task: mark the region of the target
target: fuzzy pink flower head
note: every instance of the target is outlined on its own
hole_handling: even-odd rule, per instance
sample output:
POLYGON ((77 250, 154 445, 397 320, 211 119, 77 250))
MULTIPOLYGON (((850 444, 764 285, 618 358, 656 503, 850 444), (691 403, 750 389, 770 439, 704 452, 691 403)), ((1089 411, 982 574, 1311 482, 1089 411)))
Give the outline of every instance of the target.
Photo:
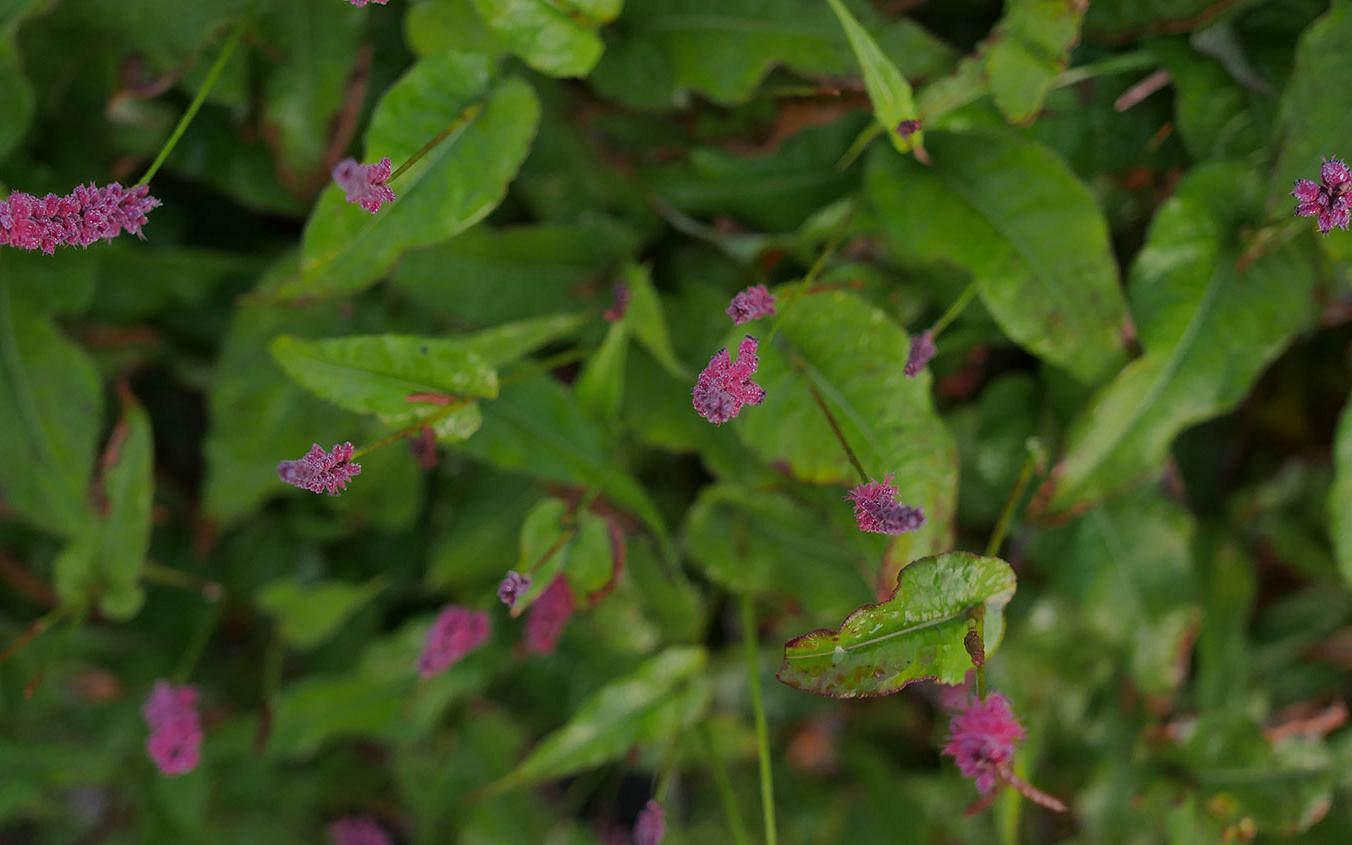
POLYGON ((749 287, 734 296, 726 312, 737 326, 757 319, 775 314, 775 300, 764 284, 749 287))
POLYGON ((276 469, 281 480, 296 487, 316 493, 326 492, 330 495, 337 495, 345 489, 350 479, 361 473, 361 465, 351 461, 355 450, 350 442, 335 445, 329 453, 316 443, 301 459, 281 461, 276 469))
POLYGON ((1325 235, 1336 228, 1347 230, 1352 219, 1352 172, 1342 160, 1329 157, 1322 162, 1319 183, 1306 179, 1298 179, 1291 193, 1297 200, 1296 215, 1315 218, 1319 231, 1325 235))
POLYGON ((736 417, 744 405, 760 405, 766 392, 749 379, 758 369, 757 338, 748 335, 741 341, 736 362, 731 362, 726 346, 713 356, 692 389, 692 404, 700 415, 717 426, 736 417))
POLYGON ((541 654, 553 654, 565 628, 575 608, 575 600, 572 590, 564 576, 558 575, 531 606, 524 628, 524 646, 527 652, 541 654))
POLYGON ((16 191, 0 204, 0 245, 53 255, 57 246, 87 247, 101 240, 110 241, 124 232, 140 237, 149 212, 160 205, 159 200, 149 196, 147 185, 124 188, 117 182, 104 187, 78 186, 67 196, 50 194, 42 198, 16 191))
POLYGON ((630 289, 625 283, 618 283, 612 288, 613 302, 611 307, 604 312, 603 317, 608 322, 617 322, 625 316, 630 302, 630 289))
POLYGON ((347 202, 357 204, 370 213, 374 214, 378 212, 384 203, 392 203, 398 198, 387 183, 392 173, 391 159, 386 157, 373 164, 359 164, 356 160, 349 158, 342 161, 335 167, 332 174, 335 181, 344 191, 347 202))
POLYGON ((984 794, 989 793, 1011 764, 1016 744, 1026 737, 1025 731, 1013 714, 1009 702, 999 693, 991 693, 984 701, 974 700, 954 715, 950 723, 950 739, 942 750, 943 754, 953 757, 962 775, 973 780, 978 790, 984 794))
POLYGON ((660 845, 666 830, 664 809, 660 803, 655 800, 649 800, 638 816, 633 831, 633 845, 660 845))
POLYGON ((498 597, 502 603, 509 607, 514 607, 519 597, 529 590, 532 582, 531 578, 510 569, 500 583, 498 590, 498 597))
POLYGON ((1321 180, 1325 186, 1331 189, 1352 181, 1352 172, 1344 162, 1337 158, 1326 158, 1321 165, 1321 180))
POLYGON ((148 755, 164 775, 177 776, 193 771, 200 763, 203 734, 196 708, 198 692, 191 686, 174 686, 164 681, 158 681, 142 706, 142 714, 151 730, 146 745, 148 755))
POLYGON ((441 673, 481 646, 488 638, 490 631, 490 621, 487 613, 456 606, 447 606, 439 615, 428 632, 423 650, 417 662, 417 666, 420 676, 425 679, 441 673))
POLYGON ((350 3, 355 6, 360 8, 368 5, 368 3, 374 3, 382 6, 387 4, 390 0, 349 0, 350 3))
POLYGON ((384 829, 370 818, 363 816, 349 816, 337 820, 329 825, 328 832, 331 845, 391 845, 391 840, 384 829))
POLYGON ((922 509, 900 503, 896 498, 899 492, 892 486, 893 474, 888 473, 882 482, 868 482, 852 488, 845 498, 855 503, 854 515, 859 529, 864 532, 896 535, 921 528, 926 520, 922 509))
POLYGON ((907 378, 914 378, 932 360, 936 353, 936 349, 931 331, 927 330, 912 338, 907 360, 904 367, 904 373, 907 378))

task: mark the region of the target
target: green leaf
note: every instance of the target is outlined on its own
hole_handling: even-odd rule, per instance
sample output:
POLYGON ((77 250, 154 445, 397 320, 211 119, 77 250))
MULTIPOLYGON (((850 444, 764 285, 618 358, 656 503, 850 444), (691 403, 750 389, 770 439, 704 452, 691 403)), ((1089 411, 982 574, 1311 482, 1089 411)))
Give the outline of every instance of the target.
POLYGON ((546 74, 559 77, 584 77, 595 65, 605 48, 598 32, 599 27, 619 15, 622 0, 610 2, 580 2, 576 0, 473 0, 474 5, 484 23, 500 43, 534 69, 546 74))
POLYGON ((1352 587, 1352 401, 1348 402, 1342 413, 1335 440, 1335 481, 1328 498, 1328 515, 1335 553, 1343 580, 1352 587))
POLYGON ((44 314, 27 301, 11 277, 6 257, 0 257, 0 492, 7 504, 42 529, 75 538, 83 528, 87 511, 86 504, 102 414, 102 394, 95 366, 82 349, 63 337, 44 314))
POLYGON ((0 78, 7 80, 0 88, 0 161, 20 143, 26 133, 35 112, 35 96, 32 86, 23 74, 20 56, 13 36, 0 27, 0 78))
POLYGON ((1053 512, 1105 497, 1160 469, 1174 437, 1185 428, 1229 411, 1242 399, 1263 369, 1310 318, 1315 277, 1304 245, 1287 244, 1268 252, 1243 270, 1238 269, 1237 231, 1258 205, 1258 187, 1251 171, 1237 164, 1213 164, 1193 170, 1158 214, 1132 270, 1131 301, 1138 335, 1145 352, 1095 395, 1071 427, 1063 457, 1054 474, 1055 491, 1048 505, 1053 512))
POLYGON ((473 5, 473 0, 425 0, 408 8, 404 16, 405 38, 413 52, 422 57, 450 51, 479 52, 496 59, 504 52, 504 48, 484 25, 473 5))
POLYGON ((480 417, 476 402, 461 400, 496 397, 498 389, 496 372, 456 340, 396 335, 361 336, 312 341, 284 334, 274 339, 269 348, 279 364, 300 386, 348 410, 376 415, 386 424, 396 426, 410 425, 420 419, 436 416, 433 428, 443 439, 464 439, 477 430, 480 417), (449 404, 432 402, 432 397, 446 397, 449 404), (446 414, 451 404, 462 405, 446 414))
POLYGON ((637 339, 668 372, 680 379, 690 378, 690 373, 677 357, 672 346, 659 295, 652 282, 649 270, 641 265, 631 263, 626 265, 623 272, 630 298, 625 320, 632 328, 637 339))
POLYGON ((442 131, 453 131, 393 185, 400 199, 373 215, 345 201, 342 189, 330 183, 307 224, 302 243, 303 256, 299 275, 280 286, 277 295, 293 299, 350 295, 371 286, 391 269, 405 251, 445 240, 472 226, 498 206, 524 158, 538 121, 539 105, 528 84, 514 78, 491 84, 491 61, 479 55, 449 53, 422 59, 387 91, 374 113, 366 141, 366 162, 388 157, 399 166, 442 131))
POLYGON ((516 321, 462 336, 457 339, 466 350, 476 355, 490 367, 499 368, 516 362, 543 346, 578 332, 585 322, 585 317, 580 314, 561 314, 552 316, 516 321))
POLYGON ((901 570, 894 595, 883 603, 861 607, 845 619, 838 631, 817 630, 788 641, 778 678, 788 685, 815 694, 839 698, 871 697, 895 693, 914 681, 932 679, 948 684, 960 684, 973 664, 963 642, 971 623, 971 611, 978 606, 985 606, 984 639, 987 657, 997 649, 1003 636, 1003 610, 1017 587, 1014 572, 1004 560, 962 552, 953 552, 914 561, 901 570))
POLYGON ((1078 41, 1080 24, 1087 4, 1071 0, 1006 0, 1005 13, 995 28, 985 57, 990 86, 996 105, 1010 121, 1024 123, 1031 121, 1039 112, 1055 77, 1066 68, 1070 52, 1078 41))
POLYGON ((258 606, 277 620, 279 634, 288 645, 302 649, 310 649, 320 644, 330 637, 344 621, 382 590, 384 586, 383 580, 377 576, 360 585, 341 581, 324 581, 303 583, 295 580, 280 580, 265 585, 256 592, 254 598, 258 606))
POLYGON ((629 675, 608 684, 586 701, 565 725, 546 737, 515 770, 489 788, 493 793, 558 779, 620 758, 637 744, 661 741, 698 719, 708 706, 709 690, 703 674, 707 658, 701 647, 674 647, 654 656, 629 675))
POLYGON ((866 195, 880 219, 887 242, 900 259, 917 262, 948 261, 972 273, 983 302, 1005 334, 1031 352, 1090 383, 1104 379, 1124 362, 1122 331, 1127 319, 1105 221, 1092 196, 1053 152, 1036 143, 1007 134, 960 134, 933 132, 926 143, 934 165, 929 167, 882 150, 872 157, 866 178, 866 195))
POLYGON ((560 574, 565 576, 576 597, 582 600, 611 583, 615 569, 609 535, 605 520, 589 511, 581 511, 558 499, 548 499, 537 504, 527 515, 521 526, 517 571, 530 575, 531 584, 527 591, 519 596, 512 608, 512 616, 519 616, 529 608, 560 574))
MULTIPOLYGON (((811 483, 851 487, 861 482, 807 386, 809 377, 837 420, 847 440, 870 476, 880 481, 887 473, 896 473, 903 502, 924 508, 928 523, 921 529, 897 537, 894 558, 903 560, 951 548, 957 467, 952 439, 934 409, 930 395, 929 373, 908 380, 901 370, 909 350, 909 338, 886 314, 853 295, 839 291, 813 295, 782 305, 779 321, 779 342, 760 346, 760 368, 753 380, 766 389, 764 404, 745 408, 732 425, 746 446, 767 462, 784 461, 796 476, 811 483), (792 362, 798 358, 806 375, 792 362)), ((727 338, 731 349, 744 333, 737 329, 727 338)), ((847 512, 850 506, 842 499, 838 507, 847 512)))
POLYGON ((150 544, 153 489, 153 446, 149 416, 140 405, 128 397, 122 417, 111 435, 103 463, 103 473, 96 507, 87 517, 78 534, 53 564, 56 590, 64 602, 78 603, 87 598, 96 598, 101 612, 112 619, 125 620, 135 616, 143 603, 144 595, 139 582, 142 568, 150 544))
POLYGON ((629 344, 629 327, 627 321, 621 320, 611 323, 600 347, 587 359, 574 386, 574 395, 580 406, 595 418, 613 426, 618 420, 624 384, 625 366, 629 344))
POLYGON ((828 0, 848 38, 851 47, 862 70, 866 89, 873 106, 876 121, 898 151, 906 153, 915 147, 923 146, 923 131, 904 138, 897 130, 903 120, 912 120, 918 117, 910 86, 901 73, 882 51, 869 33, 855 18, 840 0, 828 0))

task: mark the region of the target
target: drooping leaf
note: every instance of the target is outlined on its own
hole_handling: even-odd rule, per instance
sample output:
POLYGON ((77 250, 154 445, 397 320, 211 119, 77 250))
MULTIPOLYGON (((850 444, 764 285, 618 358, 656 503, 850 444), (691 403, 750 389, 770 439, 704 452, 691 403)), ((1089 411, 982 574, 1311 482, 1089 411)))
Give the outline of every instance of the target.
POLYGON ((1328 505, 1328 514, 1335 553, 1343 579, 1347 584, 1352 585, 1352 401, 1349 401, 1342 413, 1335 440, 1335 482, 1329 494, 1328 505))
POLYGON ((450 51, 477 52, 496 58, 506 50, 486 27, 474 7, 474 0, 426 0, 410 7, 404 17, 405 38, 413 52, 421 57, 450 51))
POLYGON ((86 517, 86 505, 102 413, 102 394, 94 364, 80 348, 61 335, 45 314, 29 302, 10 277, 12 271, 5 257, 0 255, 0 494, 8 505, 45 530, 74 537, 81 531, 86 517))
MULTIPOLYGON (((848 442, 870 476, 877 481, 894 472, 905 503, 924 508, 927 525, 897 538, 895 557, 904 560, 951 548, 957 472, 953 441, 932 405, 928 372, 907 380, 902 369, 909 350, 909 338, 886 314, 853 295, 838 291, 808 296, 782 307, 777 342, 760 345, 760 368, 753 380, 767 391, 763 405, 746 407, 731 426, 749 448, 767 462, 784 461, 799 478, 815 484, 840 485, 840 509, 849 511, 844 493, 861 482, 809 389, 809 380, 831 411, 848 442)), ((736 329, 727 340, 732 349, 744 332, 736 329)))
POLYGON ((1251 172, 1234 164, 1214 164, 1195 169, 1156 215, 1144 249, 1133 264, 1131 290, 1132 312, 1145 353, 1097 393, 1072 426, 1065 451, 1053 477, 1054 493, 1048 505, 1053 512, 1109 495, 1160 469, 1174 436, 1187 427, 1228 411, 1245 395, 1258 375, 1311 316, 1314 276, 1306 251, 1292 243, 1271 250, 1242 270, 1239 266, 1238 226, 1256 213, 1259 187, 1251 172))
POLYGON ((952 552, 914 561, 901 570, 894 595, 883 603, 861 607, 844 620, 839 630, 817 630, 795 638, 785 645, 784 660, 777 677, 788 685, 815 694, 839 698, 871 697, 895 693, 916 680, 933 679, 946 684, 960 684, 973 664, 964 643, 974 607, 985 606, 984 641, 987 656, 997 649, 1003 634, 1003 608, 1012 598, 1016 584, 1013 570, 1003 560, 962 552, 952 552))
POLYGON ((280 636, 288 645, 303 649, 313 648, 331 636, 343 622, 378 593, 384 586, 382 579, 376 577, 362 584, 333 580, 305 583, 293 580, 278 580, 265 585, 256 592, 254 598, 259 607, 275 618, 280 636))
POLYGON ((709 690, 704 675, 706 656, 703 649, 694 647, 673 647, 651 658, 632 673, 609 683, 584 703, 565 725, 543 739, 519 766, 491 787, 493 793, 561 778, 624 756, 636 744, 662 741, 700 717, 708 705, 709 690))
POLYGON ((300 274, 280 286, 277 295, 288 298, 328 297, 354 294, 381 279, 407 250, 440 242, 461 232, 486 216, 500 201, 525 156, 538 121, 539 105, 529 85, 515 78, 493 83, 491 63, 485 56, 447 53, 423 59, 387 91, 375 112, 366 139, 366 162, 388 157, 398 166, 448 128, 451 133, 392 185, 400 199, 373 215, 345 201, 342 189, 331 183, 322 195, 304 231, 300 274))
POLYGON ((604 50, 604 44, 598 33, 600 26, 614 19, 620 12, 623 0, 569 0, 565 4, 548 0, 473 0, 474 6, 483 22, 501 44, 534 69, 551 76, 568 77, 585 76, 595 65, 604 50))
POLYGON ((1006 0, 1004 15, 995 29, 985 57, 990 86, 996 105, 1010 121, 1023 123, 1031 120, 1039 111, 1056 75, 1066 68, 1071 50, 1078 41, 1080 24, 1088 4, 1073 0, 1006 0))
POLYGON ((1091 194, 1049 149, 1012 135, 933 132, 926 143, 934 165, 929 167, 883 150, 872 158, 866 178, 866 195, 880 219, 887 242, 900 259, 921 262, 941 260, 956 264, 972 274, 986 308, 1009 337, 1041 358, 1066 369, 1082 381, 1092 383, 1106 378, 1124 362, 1122 334, 1126 313, 1105 222, 1091 194))
POLYGON ((874 112, 875 120, 897 150, 906 153, 916 146, 923 146, 923 132, 918 131, 907 136, 897 130, 902 121, 917 119, 918 115, 910 87, 903 75, 879 47, 867 30, 861 25, 840 0, 828 0, 842 27, 863 73, 863 78, 874 112))
POLYGON ((560 314, 553 316, 522 320, 493 327, 459 337, 459 341, 466 351, 478 356, 488 367, 499 368, 516 362, 543 346, 577 332, 585 322, 582 314, 560 314))
POLYGON ((652 282, 650 272, 644 267, 633 263, 626 265, 623 272, 630 298, 626 319, 636 338, 668 372, 679 378, 688 378, 690 374, 675 354, 658 293, 652 282))
POLYGON ((595 418, 613 426, 618 419, 624 385, 625 365, 628 355, 630 331, 628 321, 620 320, 610 325, 600 347, 588 357, 574 385, 574 395, 580 406, 595 418))

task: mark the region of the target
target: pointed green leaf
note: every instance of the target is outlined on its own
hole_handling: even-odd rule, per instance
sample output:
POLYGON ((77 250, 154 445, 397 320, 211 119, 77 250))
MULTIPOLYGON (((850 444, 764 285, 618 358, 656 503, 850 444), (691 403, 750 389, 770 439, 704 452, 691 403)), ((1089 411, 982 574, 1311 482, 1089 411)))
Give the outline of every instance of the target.
POLYGON ((600 347, 587 359, 574 386, 574 395, 580 406, 595 418, 613 426, 618 419, 622 397, 625 369, 629 343, 629 325, 624 319, 611 323, 600 347))
POLYGON ((906 153, 915 147, 923 146, 923 132, 918 132, 904 138, 897 130, 901 121, 917 119, 918 115, 910 86, 901 73, 883 52, 868 31, 861 25, 840 0, 828 0, 848 38, 851 47, 862 70, 866 89, 873 106, 876 121, 898 151, 906 153))
POLYGON ((973 664, 964 644, 974 607, 985 605, 985 651, 988 656, 998 648, 1003 632, 1003 609, 1012 597, 1017 583, 1012 569, 1004 560, 962 552, 953 552, 914 561, 901 570, 894 595, 883 603, 861 607, 844 620, 839 630, 817 630, 788 641, 778 678, 790 686, 820 695, 839 698, 869 697, 893 694, 916 680, 932 679, 948 684, 960 684, 973 664))
POLYGON ((623 272, 630 298, 626 318, 637 339, 668 372, 680 379, 690 378, 690 373, 677 357, 672 346, 659 295, 652 282, 649 270, 641 265, 631 263, 626 265, 623 272))
POLYGON ((493 793, 561 778, 622 757, 636 744, 666 740, 671 734, 699 718, 708 706, 709 691, 704 675, 706 656, 702 648, 674 647, 653 657, 628 676, 609 683, 585 702, 565 725, 545 738, 515 770, 489 788, 493 793))
POLYGON ((994 31, 985 59, 991 90, 997 107, 1012 122, 1028 122, 1038 113, 1055 77, 1066 68, 1070 52, 1078 41, 1080 25, 1087 4, 1072 0, 1006 0, 1004 14, 994 31))
POLYGON ((1328 513, 1336 558, 1345 583, 1352 587, 1352 401, 1348 401, 1342 413, 1336 436, 1334 449, 1335 459, 1335 482, 1329 494, 1328 513))
POLYGON ((619 15, 622 0, 599 2, 595 0, 472 0, 480 18, 500 43, 534 69, 551 76, 576 77, 585 76, 594 66, 605 49, 598 32, 599 27, 619 15))
POLYGON ((406 250, 439 242, 458 234, 486 216, 501 200, 525 156, 538 123, 539 105, 528 84, 513 78, 493 84, 490 60, 478 55, 448 53, 423 59, 388 90, 371 120, 364 162, 389 157, 397 168, 437 135, 449 129, 451 133, 392 185, 400 199, 373 215, 346 200, 337 184, 329 184, 307 224, 302 243, 303 256, 299 274, 282 285, 276 294, 289 299, 350 295, 365 289, 387 273, 406 250))
POLYGON ((1117 370, 1125 360, 1122 335, 1126 314, 1105 220, 1089 191, 1049 148, 1008 134, 960 134, 934 132, 926 143, 934 165, 926 167, 911 159, 889 154, 873 155, 866 178, 866 195, 879 217, 889 245, 901 259, 918 262, 948 261, 972 273, 984 304, 1006 334, 1026 349, 1091 384, 1117 370))
POLYGON ((383 589, 383 579, 376 577, 361 585, 332 580, 307 583, 291 580, 274 581, 261 587, 254 596, 257 605, 276 619, 280 636, 288 644, 299 649, 308 649, 318 645, 332 635, 344 621, 383 589))
POLYGON ((499 368, 515 362, 550 343, 576 333, 586 320, 581 314, 561 314, 552 316, 517 321, 461 336, 458 340, 466 350, 476 355, 490 367, 499 368))

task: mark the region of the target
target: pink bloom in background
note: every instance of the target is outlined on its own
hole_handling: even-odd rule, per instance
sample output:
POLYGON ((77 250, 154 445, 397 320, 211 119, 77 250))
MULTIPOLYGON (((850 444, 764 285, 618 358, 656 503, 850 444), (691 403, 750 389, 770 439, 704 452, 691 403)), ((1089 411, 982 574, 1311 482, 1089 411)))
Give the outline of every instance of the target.
POLYGON ((900 121, 896 129, 899 135, 904 139, 908 138, 921 130, 922 126, 921 121, 913 119, 900 121))
POLYGON ((50 256, 58 245, 86 247, 100 240, 110 241, 123 232, 141 237, 148 213, 161 203, 149 195, 147 186, 124 188, 117 182, 104 187, 78 186, 69 194, 62 197, 51 193, 42 198, 16 191, 0 204, 0 244, 30 251, 40 250, 50 256))
POLYGON ((914 378, 932 360, 936 353, 936 349, 931 332, 927 330, 912 338, 907 360, 904 367, 904 373, 907 378, 914 378))
POLYGON ((1296 211, 1297 216, 1316 217, 1318 230, 1325 235, 1336 227, 1347 230, 1352 219, 1352 172, 1342 160, 1335 158, 1325 159, 1321 167, 1320 183, 1304 179, 1298 180, 1291 194, 1298 200, 1296 211))
POLYGON ((345 490, 349 479, 361 473, 361 465, 351 462, 355 449, 349 441, 335 446, 327 453, 319 444, 313 444, 309 452, 300 459, 283 461, 278 464, 277 471, 281 480, 296 487, 316 493, 326 492, 330 495, 338 495, 340 491, 345 490))
POLYGON ((767 316, 775 315, 775 300, 764 284, 747 288, 733 297, 726 312, 736 325, 740 325, 767 316))
POLYGON ((613 304, 603 315, 606 322, 615 322, 623 318, 627 312, 630 300, 630 292, 628 286, 623 283, 618 283, 612 288, 613 304))
POLYGON ((893 474, 888 473, 882 482, 870 482, 856 486, 845 498, 855 503, 854 515, 859 529, 864 532, 894 535, 918 529, 926 523, 922 509, 902 504, 896 500, 899 491, 892 487, 893 474))
POLYGON ((428 632, 423 651, 416 663, 420 676, 425 679, 441 673, 483 644, 489 636, 490 626, 488 613, 451 605, 443 609, 428 632))
POLYGON ((203 735, 197 711, 198 694, 195 688, 186 685, 176 687, 165 681, 157 681, 143 705, 142 714, 151 731, 147 743, 147 753, 163 774, 170 776, 182 775, 194 770, 200 762, 203 735))
POLYGON ((661 804, 655 800, 649 800, 640 813, 636 821, 633 833, 633 845, 660 845, 665 833, 665 817, 664 810, 661 804))
POLYGON ((757 338, 747 335, 739 346, 737 362, 732 362, 725 347, 714 355, 692 389, 692 403, 697 412, 708 421, 720 425, 737 416, 744 404, 758 405, 764 400, 765 390, 749 380, 758 368, 757 338))
POLYGON ((1013 715, 1008 700, 998 693, 991 693, 984 701, 974 700, 954 715, 950 723, 950 738, 941 753, 953 757, 962 774, 975 782, 977 789, 984 794, 989 793, 997 783, 1005 781, 1009 773, 1016 743, 1025 739, 1024 729, 1013 715))
POLYGON ((391 845, 391 840, 383 828, 370 818, 362 816, 349 816, 337 820, 330 824, 328 830, 331 845, 391 845))
POLYGON ((575 608, 574 595, 565 577, 559 574, 530 607, 524 630, 524 646, 529 653, 552 654, 575 608))
POLYGON ((500 583, 498 590, 498 596, 501 602, 510 607, 514 607, 519 597, 529 589, 532 582, 530 577, 514 571, 509 570, 500 583))
POLYGON ((355 6, 360 7, 364 7, 368 5, 368 3, 374 3, 378 5, 386 5, 390 0, 348 0, 355 6))
POLYGON ((378 212, 384 203, 393 203, 397 197, 387 184, 392 172, 391 160, 387 156, 374 164, 361 164, 350 158, 342 160, 334 169, 332 174, 335 181, 344 191, 347 202, 357 204, 372 214, 378 212))

